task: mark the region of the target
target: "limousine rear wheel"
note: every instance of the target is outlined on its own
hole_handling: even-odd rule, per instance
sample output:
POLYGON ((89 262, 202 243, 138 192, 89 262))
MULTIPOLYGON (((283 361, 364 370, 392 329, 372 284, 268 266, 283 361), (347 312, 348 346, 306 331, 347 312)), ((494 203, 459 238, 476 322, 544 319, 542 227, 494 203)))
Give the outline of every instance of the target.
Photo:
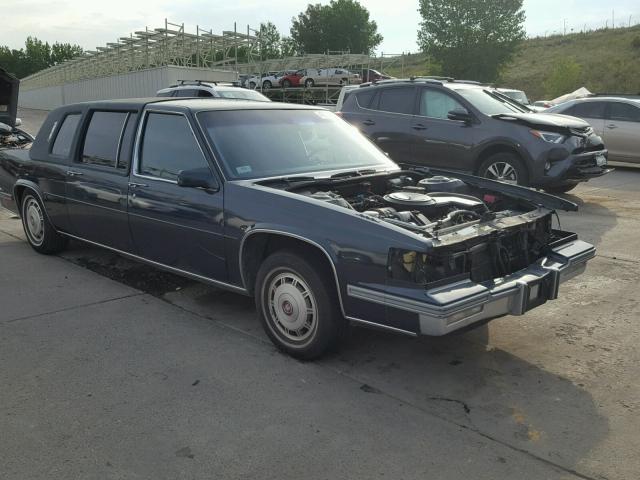
POLYGON ((325 269, 306 260, 297 254, 288 252, 275 252, 262 263, 257 275, 255 294, 258 316, 268 336, 278 348, 297 358, 308 360, 319 357, 338 342, 344 322, 338 306, 338 301, 332 279, 323 273, 325 269))
POLYGON ((49 221, 45 213, 44 207, 37 195, 28 190, 23 196, 21 206, 21 214, 23 226, 27 240, 33 249, 40 253, 47 254, 51 254, 61 252, 67 245, 69 239, 57 233, 49 221))

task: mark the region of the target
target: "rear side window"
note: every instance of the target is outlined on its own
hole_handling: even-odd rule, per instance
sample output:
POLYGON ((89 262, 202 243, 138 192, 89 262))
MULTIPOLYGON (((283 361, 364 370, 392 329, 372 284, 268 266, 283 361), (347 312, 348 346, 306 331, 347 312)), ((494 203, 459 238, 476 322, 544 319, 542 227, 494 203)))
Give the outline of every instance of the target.
POLYGON ((199 92, 195 89, 181 89, 176 91, 176 95, 174 96, 181 97, 197 97, 199 92))
POLYGON ((182 170, 187 170, 208 167, 208 163, 204 157, 185 117, 181 115, 150 113, 147 118, 140 154, 140 164, 138 168, 138 174, 174 181, 182 170))
POLYGON ((459 108, 464 108, 461 104, 448 94, 437 90, 428 89, 424 89, 421 94, 420 107, 420 115, 426 117, 442 119, 448 119, 447 115, 452 110, 459 108))
POLYGON ((365 108, 369 108, 371 104, 371 101, 375 93, 374 89, 369 91, 361 92, 356 94, 356 99, 359 106, 365 108))
POLYGON ((92 115, 85 137, 82 153, 80 160, 82 163, 101 166, 112 167, 116 167, 118 152, 118 148, 128 114, 125 112, 107 112, 95 111, 92 115))
POLYGON ((413 114, 414 110, 415 89, 412 87, 402 87, 400 88, 388 88, 380 91, 378 110, 394 113, 413 114))
POLYGON ((53 145, 52 152, 55 155, 68 157, 70 153, 73 139, 77 129, 81 116, 81 114, 68 114, 65 118, 57 134, 53 145))
POLYGON ((168 91, 164 92, 161 92, 157 93, 157 96, 160 97, 171 97, 172 95, 172 91, 168 91))
POLYGON ((634 106, 626 103, 618 102, 611 102, 609 109, 609 119, 612 120, 634 122, 640 122, 640 108, 634 106))
POLYGON ((120 145, 120 149, 117 164, 117 169, 128 170, 130 165, 133 147, 132 146, 135 135, 138 115, 137 113, 130 113, 128 117, 120 145))
POLYGON ((605 108, 606 104, 603 102, 582 102, 576 104, 563 112, 564 114, 571 115, 582 118, 603 119, 605 116, 605 108))
POLYGON ((198 90, 197 95, 198 97, 205 98, 209 98, 213 97, 213 95, 210 91, 204 90, 200 89, 202 90, 198 90))

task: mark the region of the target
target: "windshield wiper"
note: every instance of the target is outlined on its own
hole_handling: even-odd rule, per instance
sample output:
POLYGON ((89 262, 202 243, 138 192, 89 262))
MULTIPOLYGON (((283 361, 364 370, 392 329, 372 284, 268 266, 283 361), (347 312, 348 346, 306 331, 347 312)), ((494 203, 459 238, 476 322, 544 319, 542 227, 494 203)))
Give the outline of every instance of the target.
POLYGON ((335 174, 330 177, 332 179, 346 178, 360 176, 369 175, 377 173, 377 170, 373 169, 364 169, 352 171, 342 172, 335 174))
POLYGON ((277 177, 267 180, 266 183, 284 182, 290 184, 300 182, 311 182, 317 180, 314 176, 285 176, 283 177, 277 177))

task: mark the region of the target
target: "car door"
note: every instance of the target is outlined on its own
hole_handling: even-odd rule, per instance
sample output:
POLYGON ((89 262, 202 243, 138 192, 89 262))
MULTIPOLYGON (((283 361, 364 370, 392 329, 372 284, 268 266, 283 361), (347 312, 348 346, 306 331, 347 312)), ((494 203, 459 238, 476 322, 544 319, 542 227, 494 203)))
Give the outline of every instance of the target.
POLYGON ((430 166, 463 170, 472 170, 472 157, 471 153, 474 142, 474 134, 473 127, 465 122, 448 119, 448 113, 455 109, 465 109, 463 105, 451 95, 441 90, 428 87, 420 87, 418 113, 411 122, 413 153, 417 163, 430 166))
POLYGON ((69 166, 65 185, 69 223, 69 232, 77 237, 127 252, 133 251, 127 216, 127 201, 130 152, 123 146, 131 144, 136 124, 137 113, 122 111, 89 111, 88 116, 88 124, 77 155, 69 166))
POLYGON ((356 98, 361 108, 348 115, 348 121, 356 126, 393 159, 397 162, 410 163, 414 162, 413 147, 412 147, 414 132, 412 125, 416 103, 416 87, 412 85, 399 85, 384 88, 369 97, 369 92, 363 95, 356 94, 356 98), (365 107, 360 102, 364 103, 365 107))
POLYGON ((604 126, 603 140, 609 151, 609 159, 626 162, 636 162, 640 163, 640 102, 636 105, 624 102, 613 101, 608 104, 604 126))
POLYGON ((145 113, 129 185, 129 222, 134 244, 139 255, 147 259, 179 270, 215 280, 224 281, 227 275, 223 235, 224 223, 223 194, 221 185, 214 172, 187 115, 179 112, 150 110, 145 113), (179 172, 197 169, 206 171, 217 185, 216 190, 181 186, 177 183, 179 172))

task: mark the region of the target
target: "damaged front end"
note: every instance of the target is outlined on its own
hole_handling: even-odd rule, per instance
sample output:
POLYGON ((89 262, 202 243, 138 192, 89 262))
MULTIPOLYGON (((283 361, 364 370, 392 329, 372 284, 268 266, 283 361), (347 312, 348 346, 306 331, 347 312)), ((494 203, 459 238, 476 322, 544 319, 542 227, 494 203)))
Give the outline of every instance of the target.
POLYGON ((419 316, 419 333, 430 335, 443 335, 472 324, 509 314, 518 315, 557 297, 560 283, 583 271, 587 261, 595 256, 595 247, 577 239, 576 234, 552 228, 555 209, 578 210, 574 203, 529 189, 462 174, 422 169, 414 169, 385 175, 371 175, 343 180, 314 181, 288 189, 306 196, 355 211, 357 215, 375 222, 393 225, 425 239, 425 248, 420 250, 391 245, 388 251, 385 285, 376 287, 372 282, 347 285, 349 297, 385 305, 390 312, 408 312, 419 316))

